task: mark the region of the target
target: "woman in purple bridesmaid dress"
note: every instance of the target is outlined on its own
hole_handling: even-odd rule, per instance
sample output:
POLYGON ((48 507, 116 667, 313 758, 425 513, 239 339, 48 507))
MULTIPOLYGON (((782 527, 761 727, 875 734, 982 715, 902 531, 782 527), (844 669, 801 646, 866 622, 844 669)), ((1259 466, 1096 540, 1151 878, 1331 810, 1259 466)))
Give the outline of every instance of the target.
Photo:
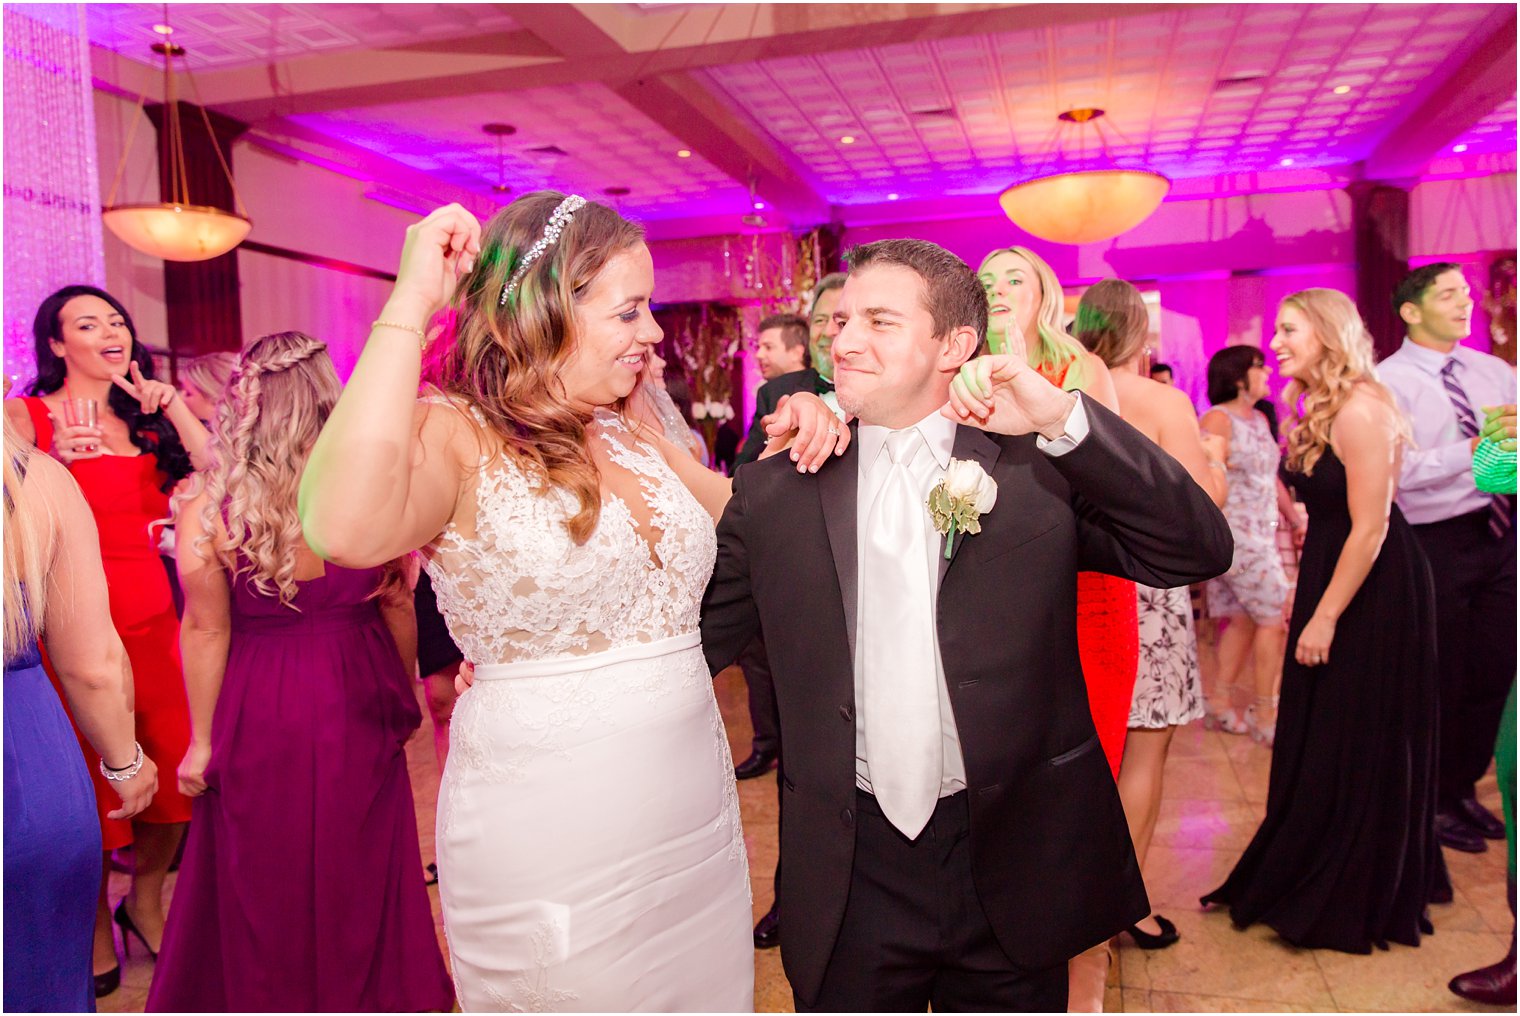
POLYGON ((382 568, 351 570, 324 564, 300 539, 295 492, 308 452, 341 389, 324 345, 296 332, 263 337, 244 351, 218 418, 212 448, 215 461, 178 511, 179 568, 187 599, 182 642, 193 729, 191 747, 177 770, 181 791, 195 799, 192 825, 147 1006, 149 1011, 449 1011, 454 1001, 424 883, 404 744, 422 720, 404 657, 416 653, 409 593, 382 568))

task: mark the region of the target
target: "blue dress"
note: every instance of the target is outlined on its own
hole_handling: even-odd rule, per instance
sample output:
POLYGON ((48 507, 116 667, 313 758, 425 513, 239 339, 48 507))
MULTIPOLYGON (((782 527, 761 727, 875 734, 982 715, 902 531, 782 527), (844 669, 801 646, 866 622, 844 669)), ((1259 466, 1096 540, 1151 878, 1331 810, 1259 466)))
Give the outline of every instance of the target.
POLYGON ((33 643, 19 658, 5 662, 3 691, 4 947, 3 1007, 7 1011, 93 1012, 92 945, 96 905, 102 872, 102 838, 93 789, 77 739, 33 643))

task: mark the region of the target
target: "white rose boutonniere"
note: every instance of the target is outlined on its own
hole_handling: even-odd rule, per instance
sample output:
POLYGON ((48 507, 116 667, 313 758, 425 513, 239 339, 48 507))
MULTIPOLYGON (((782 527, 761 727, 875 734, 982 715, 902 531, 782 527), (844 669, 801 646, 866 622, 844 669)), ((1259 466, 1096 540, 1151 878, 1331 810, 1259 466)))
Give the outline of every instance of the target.
POLYGON ((997 501, 997 485, 977 462, 952 458, 942 480, 929 493, 928 506, 936 531, 946 537, 944 555, 947 560, 951 557, 955 533, 975 534, 981 532, 980 516, 990 511, 997 501))

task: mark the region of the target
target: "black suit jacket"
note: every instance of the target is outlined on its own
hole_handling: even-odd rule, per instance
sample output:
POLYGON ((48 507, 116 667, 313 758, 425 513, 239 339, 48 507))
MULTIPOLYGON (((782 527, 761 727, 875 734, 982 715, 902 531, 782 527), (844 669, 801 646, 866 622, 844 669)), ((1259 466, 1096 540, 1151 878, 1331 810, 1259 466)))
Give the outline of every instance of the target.
MULTIPOLYGON (((1075 611, 1077 570, 1102 571, 1158 587, 1180 586, 1215 576, 1229 568, 1234 546, 1222 513, 1176 461, 1112 413, 1085 399, 1091 432, 1079 446, 1060 458, 1038 451, 1034 436, 998 437, 967 427, 957 428, 953 456, 978 461, 998 484, 998 500, 978 535, 957 537, 952 560, 941 564, 936 633, 967 772, 974 881, 987 916, 1010 960, 1029 969, 1059 964, 1146 916, 1148 905, 1119 798, 1093 726, 1078 656, 1075 611)), ((787 976, 804 1003, 816 998, 839 930, 849 889, 854 847, 855 765, 854 652, 857 598, 857 443, 840 460, 804 476, 782 455, 743 470, 718 528, 718 558, 701 617, 704 649, 714 672, 730 664, 763 624, 786 748, 779 895, 786 931, 781 952, 787 976)))
POLYGON ((735 460, 735 472, 741 466, 757 460, 764 449, 766 438, 762 424, 763 417, 773 412, 782 397, 804 391, 817 392, 821 383, 821 376, 811 367, 778 376, 762 385, 756 392, 756 408, 746 440, 735 460))

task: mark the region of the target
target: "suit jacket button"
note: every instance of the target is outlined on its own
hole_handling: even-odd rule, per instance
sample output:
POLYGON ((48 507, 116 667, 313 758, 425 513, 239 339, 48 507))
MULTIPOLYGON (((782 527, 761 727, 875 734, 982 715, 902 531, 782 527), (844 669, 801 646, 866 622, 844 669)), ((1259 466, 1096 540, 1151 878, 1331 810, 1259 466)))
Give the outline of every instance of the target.
POLYGON ((843 825, 847 828, 853 827, 854 817, 851 809, 846 808, 842 811, 840 816, 843 825))
POLYGON ((839 713, 845 722, 853 722, 854 718, 854 710, 852 705, 848 704, 844 704, 839 707, 839 713))

